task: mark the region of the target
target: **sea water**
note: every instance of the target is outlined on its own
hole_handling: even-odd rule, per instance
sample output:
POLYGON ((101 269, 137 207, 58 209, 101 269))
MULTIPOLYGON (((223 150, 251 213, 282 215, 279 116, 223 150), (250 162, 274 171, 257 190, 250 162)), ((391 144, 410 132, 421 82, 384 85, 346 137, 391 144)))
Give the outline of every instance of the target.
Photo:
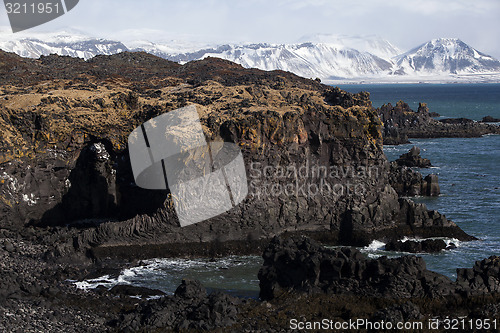
MULTIPOLYGON (((478 241, 462 242, 446 238, 447 243, 454 242, 458 248, 441 252, 437 254, 421 254, 430 269, 454 278, 458 267, 472 267, 474 262, 495 254, 500 256, 500 135, 488 135, 480 138, 464 138, 412 139, 410 144, 395 146, 385 146, 384 150, 389 160, 394 160, 415 145, 420 147, 422 156, 431 160, 433 167, 429 169, 418 169, 424 176, 430 173, 438 174, 441 191, 441 196, 431 198, 423 197, 412 198, 417 202, 425 203, 429 209, 435 209, 444 214, 458 225, 466 232, 478 238, 478 241)), ((78 282, 77 286, 85 289, 102 285, 110 287, 120 283, 159 289, 169 294, 173 293, 183 278, 199 279, 209 290, 222 290, 242 297, 257 297, 259 288, 257 274, 263 259, 257 256, 233 256, 214 260, 206 259, 193 260, 162 258, 144 261, 139 266, 123 270, 118 277, 105 276, 98 279, 78 282)), ((350 92, 369 91, 374 106, 378 107, 387 102, 394 104, 400 100, 404 100, 416 111, 419 102, 427 102, 431 111, 437 112, 444 117, 463 117, 479 120, 488 115, 500 119, 500 84, 450 85, 346 85, 340 87, 350 92)), ((369 258, 384 255, 393 257, 405 254, 383 251, 384 243, 375 240, 370 246, 361 249, 369 258)))

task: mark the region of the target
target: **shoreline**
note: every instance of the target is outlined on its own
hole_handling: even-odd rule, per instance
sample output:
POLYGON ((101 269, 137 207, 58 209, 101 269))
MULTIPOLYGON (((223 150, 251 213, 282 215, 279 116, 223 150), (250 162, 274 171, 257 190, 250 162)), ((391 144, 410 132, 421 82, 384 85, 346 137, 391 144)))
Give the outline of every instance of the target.
MULTIPOLYGON (((92 271, 93 264, 84 269, 78 264, 52 264, 40 258, 40 249, 26 241, 10 239, 14 249, 10 252, 0 249, 8 260, 1 265, 14 265, 18 267, 26 267, 21 275, 16 274, 16 285, 1 289, 9 301, 0 307, 0 313, 4 314, 0 323, 0 327, 8 330, 13 327, 36 328, 51 331, 56 329, 70 332, 99 330, 109 332, 126 329, 150 329, 156 326, 144 322, 132 325, 132 319, 141 316, 142 311, 152 307, 166 315, 171 307, 183 307, 183 297, 188 297, 191 302, 207 302, 210 297, 219 299, 230 312, 221 312, 221 321, 214 322, 208 317, 209 331, 216 330, 226 327, 237 330, 243 324, 250 328, 277 331, 287 327, 288 323, 281 318, 269 321, 265 319, 269 309, 288 308, 291 313, 304 313, 309 320, 319 320, 317 308, 326 306, 331 309, 329 317, 337 318, 340 309, 348 304, 358 304, 366 302, 374 305, 367 308, 360 308, 351 314, 352 318, 367 318, 368 313, 373 313, 411 302, 426 319, 429 312, 440 317, 458 311, 464 316, 464 304, 475 304, 483 306, 497 302, 500 298, 500 294, 487 296, 467 296, 469 300, 465 303, 449 298, 439 298, 429 305, 429 299, 416 297, 404 297, 397 300, 380 298, 374 304, 372 296, 342 294, 336 295, 320 293, 306 294, 294 292, 274 300, 259 300, 236 298, 215 291, 205 296, 203 287, 195 282, 186 281, 187 290, 195 287, 196 297, 192 292, 182 297, 177 290, 175 296, 162 296, 158 299, 149 300, 132 297, 135 293, 140 292, 146 295, 159 295, 153 289, 126 287, 110 289, 100 287, 88 291, 79 290, 66 280, 76 274, 82 276, 92 271), (28 312, 35 308, 30 304, 37 304, 36 315, 30 315, 31 320, 19 322, 23 318, 18 309, 12 312, 13 306, 28 312), (310 308, 305 314, 300 306, 306 300, 310 308), (63 319, 69 316, 82 318, 69 322, 63 319), (37 279, 36 284, 29 284, 37 279), (248 317, 253 313, 255 317, 248 317), (9 295, 4 293, 14 292, 9 295)), ((338 251, 313 246, 310 250, 316 253, 338 251)), ((188 327, 197 332, 197 323, 188 320, 188 327)), ((385 321, 395 321, 399 317, 389 314, 385 321)), ((4 266, 2 284, 5 284, 5 272, 10 272, 4 266)), ((172 322, 170 328, 180 327, 172 322)), ((412 258, 415 256, 405 256, 400 258, 412 258)), ((284 239, 297 239, 296 236, 284 239)), ((476 316, 473 311, 468 315, 476 316)), ((487 318, 496 318, 490 314, 487 318)), ((362 259, 372 261, 377 259, 362 259)), ((500 315, 497 311, 495 316, 500 315)))
MULTIPOLYGON (((269 254, 276 235, 294 237, 307 235, 325 244, 366 246, 373 240, 396 241, 403 237, 452 237, 464 241, 476 239, 440 213, 403 196, 410 190, 436 196, 439 192, 437 177, 426 178, 406 167, 390 164, 383 152, 384 125, 366 93, 352 94, 283 72, 266 72, 249 69, 218 59, 207 59, 182 66, 142 53, 100 57, 87 62, 65 57, 50 56, 40 60, 28 60, 0 53, 0 57, 20 71, 1 77, 6 86, 0 105, 7 115, 2 135, 6 138, 1 155, 0 208, 3 212, 0 250, 5 257, 1 278, 4 307, 0 309, 7 331, 18 325, 28 331, 33 324, 39 330, 104 331, 167 329, 217 330, 224 327, 279 330, 285 317, 276 318, 276 308, 287 307, 299 315, 304 298, 314 304, 310 311, 319 311, 325 298, 298 294, 273 301, 241 300, 218 292, 208 295, 200 282, 185 280, 173 295, 149 301, 130 298, 137 294, 159 295, 157 291, 130 286, 79 292, 67 280, 80 280, 106 272, 115 275, 142 259, 172 256, 204 256, 209 258, 232 254, 269 254), (195 105, 202 126, 210 140, 237 143, 247 166, 256 161, 263 170, 284 165, 296 165, 298 170, 306 163, 319 168, 377 168, 380 172, 355 179, 366 191, 341 193, 339 197, 331 193, 301 194, 283 198, 248 198, 238 206, 210 220, 180 228, 172 197, 166 190, 152 191, 139 188, 135 183, 127 147, 127 137, 131 131, 150 119, 187 105, 195 105), (36 74, 22 75, 27 67, 36 74), (28 105, 14 109, 10 105, 28 105)), ((309 244, 328 259, 320 268, 314 262, 288 274, 292 279, 317 274, 311 286, 330 289, 335 272, 343 270, 329 254, 310 239, 309 244)), ((331 300, 332 317, 349 318, 354 313, 366 315, 387 309, 391 295, 374 307, 347 311, 339 299, 350 300, 347 306, 354 307, 356 296, 342 295, 331 300)), ((426 270, 419 259, 402 259, 416 262, 401 264, 411 270, 415 268, 430 285, 436 277, 453 294, 447 279, 426 270)), ((377 277, 400 261, 369 261, 354 255, 352 265, 381 265, 377 277)), ((285 187, 301 175, 272 175, 264 180, 285 187)), ((386 109, 389 114, 403 113, 400 120, 404 123, 406 107, 402 103, 386 109)), ((367 277, 370 272, 360 268, 359 282, 378 292, 367 277)), ((420 110, 409 115, 429 121, 423 104, 420 110)), ((339 183, 348 187, 355 175, 344 174, 339 183)), ((445 311, 447 302, 438 304, 439 311, 445 311)), ((346 279, 345 283, 356 285, 356 279, 346 279)), ((373 300, 373 295, 365 294, 363 300, 373 300)), ((418 306, 424 306, 425 301, 414 299, 418 306)), ((296 252, 282 249, 297 259, 296 252)))

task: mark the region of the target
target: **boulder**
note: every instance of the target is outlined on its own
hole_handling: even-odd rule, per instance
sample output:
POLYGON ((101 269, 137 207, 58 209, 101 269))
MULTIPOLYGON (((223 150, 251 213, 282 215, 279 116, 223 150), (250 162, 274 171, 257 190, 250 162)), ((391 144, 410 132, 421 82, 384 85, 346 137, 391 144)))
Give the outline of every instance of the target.
POLYGON ((483 117, 481 122, 500 122, 500 118, 495 118, 491 116, 486 116, 484 117, 483 117))
POLYGON ((460 292, 467 294, 485 294, 489 293, 500 292, 500 256, 491 256, 488 258, 480 261, 476 261, 475 264, 472 268, 463 268, 457 269, 457 282, 460 292))
POLYGON ((406 153, 400 156, 396 161, 398 165, 402 166, 413 167, 424 168, 428 168, 432 166, 430 160, 425 158, 420 157, 420 148, 416 146, 413 146, 408 153, 406 153))
POLYGON ((416 241, 411 240, 401 241, 391 241, 386 244, 385 249, 388 251, 393 251, 414 253, 418 253, 422 252, 427 253, 434 253, 439 252, 447 248, 446 244, 443 240, 439 239, 426 239, 428 240, 416 241))

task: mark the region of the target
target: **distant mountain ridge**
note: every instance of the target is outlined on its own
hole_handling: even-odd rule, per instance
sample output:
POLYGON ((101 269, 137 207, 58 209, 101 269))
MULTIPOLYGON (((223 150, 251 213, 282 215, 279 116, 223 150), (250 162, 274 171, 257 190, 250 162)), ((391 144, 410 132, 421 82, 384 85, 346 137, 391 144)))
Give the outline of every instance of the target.
POLYGON ((117 41, 67 34, 53 34, 46 38, 41 37, 12 40, 0 36, 0 49, 26 57, 36 58, 53 53, 88 59, 98 55, 109 55, 126 51, 144 51, 157 56, 180 63, 203 59, 207 57, 217 57, 232 61, 248 68, 257 68, 265 70, 280 70, 289 71, 306 78, 320 78, 326 82, 338 80, 396 82, 431 80, 437 82, 445 82, 456 80, 470 80, 474 82, 500 82, 500 61, 477 50, 457 38, 442 38, 432 40, 404 53, 389 42, 374 36, 363 37, 359 36, 315 35, 303 37, 304 42, 293 44, 269 44, 265 43, 247 44, 225 44, 198 48, 194 47, 186 48, 170 42, 156 43, 141 41, 128 44, 117 41))
POLYGON ((472 73, 493 72, 500 71, 500 62, 492 57, 480 52, 458 39, 452 38, 442 38, 440 39, 434 39, 401 55, 396 57, 396 63, 400 70, 405 72, 430 73, 451 73, 455 74, 462 73, 472 73))

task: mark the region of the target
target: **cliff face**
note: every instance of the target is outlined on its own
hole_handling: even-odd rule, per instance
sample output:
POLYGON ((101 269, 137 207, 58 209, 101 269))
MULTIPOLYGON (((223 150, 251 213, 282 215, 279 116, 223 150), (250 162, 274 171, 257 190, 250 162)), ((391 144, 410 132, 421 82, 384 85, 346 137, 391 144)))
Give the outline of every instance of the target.
POLYGON ((0 203, 2 228, 19 229, 29 224, 37 226, 69 226, 73 245, 81 249, 93 247, 96 255, 111 255, 123 246, 141 246, 146 256, 174 251, 172 244, 212 243, 219 244, 230 241, 259 241, 283 232, 308 232, 337 243, 366 243, 370 238, 397 234, 452 235, 464 239, 468 238, 455 224, 436 212, 428 212, 424 206, 400 199, 388 181, 389 165, 382 151, 381 122, 366 93, 352 94, 280 71, 268 72, 248 69, 220 59, 208 59, 181 66, 143 53, 125 53, 113 56, 97 57, 87 62, 66 57, 48 56, 35 61, 0 52, 1 85, 0 90, 1 137, 0 148, 0 203), (206 137, 210 140, 236 142, 242 150, 246 166, 250 194, 244 202, 227 213, 198 224, 180 228, 176 219, 170 194, 166 191, 151 191, 138 188, 134 183, 127 148, 127 138, 131 131, 144 122, 165 112, 193 103, 197 108, 206 137))
POLYGON ((377 111, 383 123, 383 135, 385 144, 396 144, 408 143, 408 138, 430 138, 453 137, 479 137, 486 134, 500 134, 500 127, 492 124, 479 123, 469 119, 461 118, 457 118, 443 119, 439 121, 432 118, 426 103, 420 103, 417 111, 411 110, 408 104, 402 101, 398 101, 394 107, 390 102, 377 109, 377 111))

